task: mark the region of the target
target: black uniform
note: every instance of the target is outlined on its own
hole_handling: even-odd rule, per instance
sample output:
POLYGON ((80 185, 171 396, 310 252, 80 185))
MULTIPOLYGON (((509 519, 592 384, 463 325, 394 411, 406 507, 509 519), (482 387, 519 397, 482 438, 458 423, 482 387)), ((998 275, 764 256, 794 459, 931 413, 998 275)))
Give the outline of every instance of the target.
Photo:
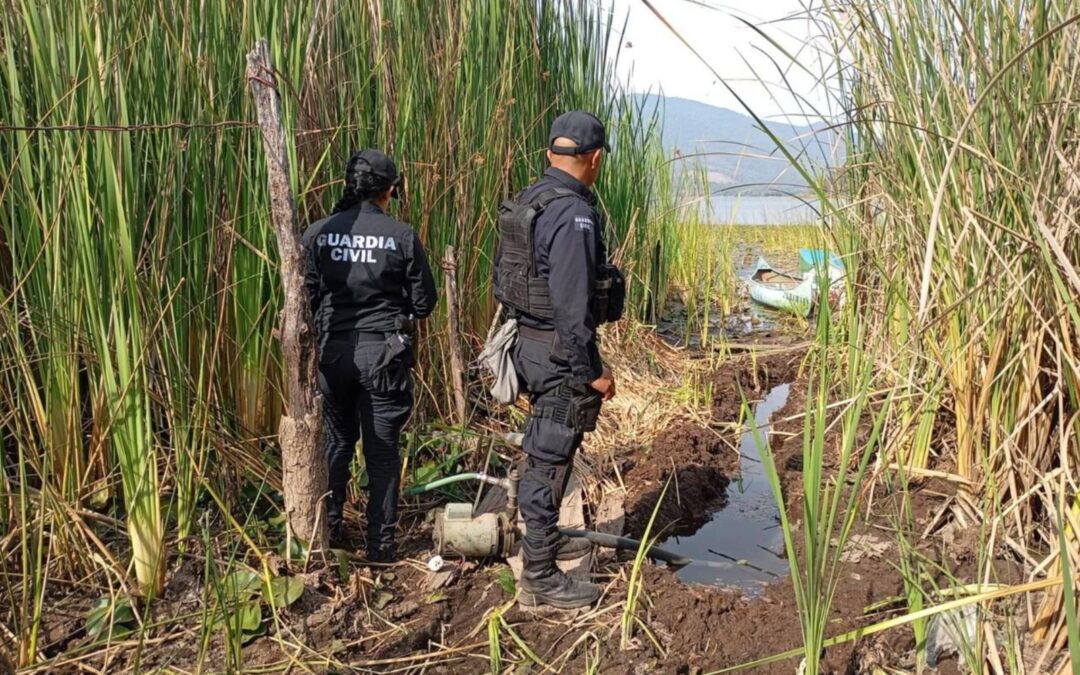
POLYGON ((600 394, 589 386, 602 375, 603 365, 599 354, 596 329, 599 317, 592 316, 593 287, 601 266, 607 262, 602 235, 603 224, 592 191, 573 176, 557 168, 548 168, 542 179, 524 191, 517 201, 524 203, 554 188, 569 188, 574 194, 552 200, 536 219, 533 248, 537 276, 547 277, 554 314, 550 321, 523 314, 519 319, 519 337, 513 354, 515 366, 531 399, 533 413, 526 425, 524 443, 528 463, 520 484, 519 504, 527 529, 525 544, 528 559, 550 558, 558 539, 558 513, 575 455, 583 440, 583 432, 545 414, 568 396, 576 396, 580 405, 600 407, 600 394))
POLYGON ((327 511, 330 525, 340 522, 351 462, 357 441, 362 437, 370 490, 367 513, 369 551, 392 544, 397 520, 397 502, 401 465, 398 449, 399 435, 413 408, 411 337, 404 328, 403 318, 425 318, 433 311, 437 298, 434 280, 423 248, 415 230, 389 216, 369 200, 314 223, 302 237, 310 262, 305 279, 320 340, 319 383, 324 399, 325 448, 332 499, 327 511))

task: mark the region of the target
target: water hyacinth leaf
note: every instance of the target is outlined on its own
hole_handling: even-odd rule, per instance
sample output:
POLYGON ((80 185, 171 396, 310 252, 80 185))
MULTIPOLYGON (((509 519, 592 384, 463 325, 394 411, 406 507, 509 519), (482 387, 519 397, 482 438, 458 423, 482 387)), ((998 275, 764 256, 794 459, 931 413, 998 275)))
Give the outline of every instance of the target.
POLYGON ((293 562, 306 560, 308 552, 308 545, 301 540, 295 537, 291 537, 281 543, 279 550, 280 554, 293 562))
POLYGON ((112 617, 114 623, 129 623, 135 621, 135 617, 134 612, 129 603, 125 600, 114 608, 112 617))
POLYGON ((440 467, 438 463, 429 460, 417 469, 414 478, 414 482, 418 484, 424 484, 430 482, 439 478, 440 471, 440 467))
POLYGON ((239 630, 247 639, 252 633, 261 634, 262 620, 262 601, 258 598, 246 600, 237 604, 225 611, 217 611, 213 621, 214 630, 226 627, 231 631, 239 630))
POLYGON ((108 598, 103 598, 94 604, 93 608, 89 611, 86 620, 86 627, 87 635, 92 639, 96 639, 109 624, 111 612, 108 598))
POLYGON ((287 577, 283 576, 274 578, 270 583, 269 588, 269 594, 264 588, 264 597, 268 602, 272 602, 275 607, 286 607, 291 605, 301 597, 305 588, 303 582, 294 577, 287 577))
POLYGON ((262 624, 262 613, 261 602, 254 600, 240 606, 237 611, 236 615, 238 620, 237 624, 241 631, 247 634, 251 634, 259 632, 262 624))
POLYGON ((240 600, 245 599, 259 590, 261 583, 261 577, 252 570, 242 569, 233 572, 226 576, 223 583, 227 597, 240 600))
POLYGON ((91 640, 114 639, 124 637, 132 632, 131 626, 126 625, 135 621, 135 614, 127 598, 120 599, 114 604, 113 599, 109 597, 103 597, 96 601, 87 613, 85 625, 86 633, 91 640))

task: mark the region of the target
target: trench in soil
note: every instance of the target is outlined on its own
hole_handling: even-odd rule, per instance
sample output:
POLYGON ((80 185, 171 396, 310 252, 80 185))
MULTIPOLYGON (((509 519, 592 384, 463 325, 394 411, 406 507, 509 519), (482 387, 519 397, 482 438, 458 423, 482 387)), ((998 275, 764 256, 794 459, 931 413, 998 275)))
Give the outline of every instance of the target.
POLYGON ((739 448, 740 458, 740 472, 727 487, 726 496, 718 501, 723 505, 714 511, 699 529, 687 536, 674 536, 662 543, 662 547, 694 560, 676 573, 683 582, 737 587, 751 598, 761 593, 766 585, 782 578, 788 573, 783 534, 777 505, 761 460, 761 451, 757 438, 768 439, 771 414, 785 406, 790 392, 790 382, 772 388, 754 408, 754 424, 758 430, 749 427, 742 435, 739 448))

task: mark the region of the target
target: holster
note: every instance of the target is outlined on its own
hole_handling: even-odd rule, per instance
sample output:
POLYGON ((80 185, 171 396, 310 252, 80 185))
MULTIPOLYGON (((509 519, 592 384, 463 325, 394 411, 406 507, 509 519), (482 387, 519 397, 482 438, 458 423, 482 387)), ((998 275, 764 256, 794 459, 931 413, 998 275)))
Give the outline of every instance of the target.
POLYGON ((591 432, 596 429, 599 414, 601 407, 602 399, 598 391, 586 392, 567 383, 563 383, 558 387, 557 396, 544 402, 544 404, 534 407, 532 413, 533 417, 550 419, 566 426, 576 433, 591 432))

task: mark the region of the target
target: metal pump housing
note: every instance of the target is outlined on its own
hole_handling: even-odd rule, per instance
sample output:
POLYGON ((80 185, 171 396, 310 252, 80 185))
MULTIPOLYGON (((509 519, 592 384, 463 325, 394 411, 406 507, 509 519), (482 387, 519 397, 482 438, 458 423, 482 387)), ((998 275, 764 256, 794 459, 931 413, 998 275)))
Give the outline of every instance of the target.
POLYGON ((473 517, 472 504, 462 503, 451 503, 436 511, 434 521, 434 538, 439 555, 456 554, 468 557, 509 557, 517 539, 516 527, 505 512, 481 514, 473 517))

